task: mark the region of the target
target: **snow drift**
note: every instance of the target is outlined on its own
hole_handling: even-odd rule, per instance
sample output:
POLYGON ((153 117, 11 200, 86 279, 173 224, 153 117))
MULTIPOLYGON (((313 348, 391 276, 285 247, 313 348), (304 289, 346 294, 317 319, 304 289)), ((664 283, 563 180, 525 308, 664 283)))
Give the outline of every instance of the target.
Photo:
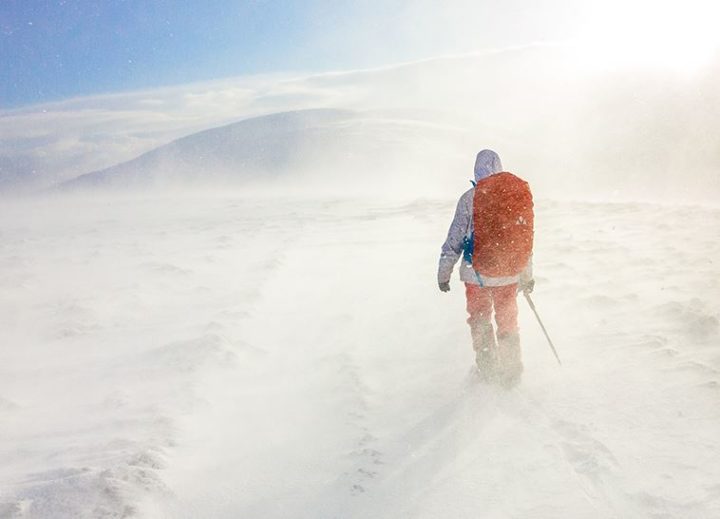
POLYGON ((463 288, 453 279, 451 293, 441 295, 434 282, 437 257, 456 200, 392 202, 322 198, 285 200, 229 196, 94 197, 83 200, 42 200, 0 205, 0 512, 2 519, 154 518, 373 518, 515 517, 650 518, 717 517, 720 513, 720 418, 716 410, 720 388, 720 273, 718 269, 720 214, 716 208, 537 201, 536 302, 565 364, 558 368, 533 317, 521 303, 521 329, 526 369, 522 385, 509 393, 475 383, 469 373, 474 360, 464 316, 463 288))

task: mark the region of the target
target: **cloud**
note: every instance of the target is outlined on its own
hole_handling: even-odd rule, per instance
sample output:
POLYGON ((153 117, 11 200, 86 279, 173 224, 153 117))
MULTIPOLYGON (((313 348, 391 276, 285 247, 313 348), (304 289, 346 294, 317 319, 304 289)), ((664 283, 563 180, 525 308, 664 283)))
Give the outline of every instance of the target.
POLYGON ((180 136, 246 116, 252 112, 252 104, 264 87, 261 81, 236 80, 110 95, 74 99, 6 112, 0 114, 3 123, 0 127, 0 154, 7 159, 31 159, 35 168, 52 181, 70 178, 95 169, 109 166, 137 155, 180 136))
MULTIPOLYGON (((695 78, 674 75, 673 71, 654 68, 592 69, 576 48, 560 45, 533 45, 509 49, 448 56, 378 68, 302 76, 274 75, 246 77, 119 94, 82 98, 1 113, 0 154, 8 164, 32 165, 37 175, 44 174, 49 184, 124 161, 181 136, 258 115, 308 108, 339 108, 382 113, 385 118, 393 116, 461 129, 466 138, 458 147, 471 158, 479 147, 497 148, 505 162, 528 177, 546 194, 656 191, 673 194, 695 192, 718 195, 719 141, 720 67, 710 68, 695 78), (678 168, 692 170, 679 180, 678 168)), ((467 176, 465 171, 437 172, 445 178, 452 174, 461 186, 467 176)))

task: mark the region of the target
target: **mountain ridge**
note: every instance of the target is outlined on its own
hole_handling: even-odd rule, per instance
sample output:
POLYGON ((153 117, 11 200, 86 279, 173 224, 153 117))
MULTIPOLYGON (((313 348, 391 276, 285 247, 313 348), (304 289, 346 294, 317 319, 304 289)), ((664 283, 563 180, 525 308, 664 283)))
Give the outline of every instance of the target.
POLYGON ((401 168, 409 165, 418 171, 436 169, 435 164, 447 163, 460 156, 456 147, 465 141, 463 131, 417 119, 403 118, 377 112, 362 112, 344 109, 316 108, 268 114, 200 131, 177 139, 113 166, 85 174, 56 186, 56 190, 67 191, 90 189, 148 189, 172 187, 213 186, 243 186, 261 184, 280 180, 284 183, 304 183, 339 184, 356 181, 385 180, 401 168), (338 173, 345 174, 345 179, 338 178, 338 173))

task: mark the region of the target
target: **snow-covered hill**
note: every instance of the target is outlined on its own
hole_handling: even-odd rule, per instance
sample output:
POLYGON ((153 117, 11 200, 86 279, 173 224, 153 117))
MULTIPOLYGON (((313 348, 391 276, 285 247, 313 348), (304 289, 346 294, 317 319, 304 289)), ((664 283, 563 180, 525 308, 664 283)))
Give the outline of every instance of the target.
POLYGON ((553 197, 562 192, 608 198, 615 193, 715 201, 720 190, 717 176, 720 110, 720 67, 717 63, 690 77, 655 68, 599 68, 573 46, 539 45, 437 58, 367 70, 344 71, 300 77, 287 75, 236 79, 72 100, 14 111, 0 111, 0 190, 47 187, 89 172, 112 168, 79 184, 159 184, 181 177, 187 182, 254 177, 259 169, 269 168, 271 176, 285 165, 309 170, 313 161, 331 170, 317 172, 323 180, 335 181, 337 168, 349 166, 345 152, 352 147, 352 161, 374 168, 384 158, 392 162, 405 158, 411 167, 382 173, 383 180, 397 175, 406 183, 415 181, 427 161, 438 165, 430 175, 438 193, 448 182, 438 182, 459 163, 444 159, 461 149, 464 171, 470 170, 473 153, 484 147, 495 149, 518 171, 524 171, 537 191, 553 197), (258 149, 260 136, 287 125, 291 130, 258 149), (186 135, 191 139, 159 150, 118 168, 113 167, 186 135), (216 128, 244 120, 248 122, 198 135, 199 131, 216 128), (302 111, 310 108, 334 110, 321 116, 302 111), (297 111, 295 115, 275 115, 264 121, 247 119, 297 111), (132 171, 130 165, 145 169, 158 167, 149 174, 132 171), (290 135, 306 125, 311 136, 290 135), (467 137, 459 145, 458 131, 467 137), (221 133, 235 138, 227 143, 221 133), (318 158, 317 149, 327 154, 318 158))
POLYGON ((720 417, 717 404, 720 393, 720 266, 720 211, 704 207, 538 201, 535 301, 565 363, 559 369, 527 307, 521 302, 521 326, 526 368, 523 384, 509 393, 478 384, 469 373, 472 361, 461 285, 454 279, 450 294, 440 294, 435 285, 436 258, 456 200, 389 202, 330 198, 298 199, 187 196, 14 202, 0 205, 0 515, 6 518, 361 518, 607 518, 716 517, 720 515, 720 417))
MULTIPOLYGON (((466 134, 456 128, 429 123, 415 119, 391 117, 375 113, 361 113, 345 110, 318 109, 296 111, 262 116, 189 135, 146 153, 137 158, 101 171, 87 174, 61 185, 60 189, 73 190, 88 188, 126 189, 157 189, 253 186, 316 189, 331 186, 343 192, 353 185, 355 192, 362 185, 389 186, 400 171, 414 171, 418 182, 455 164, 461 155, 460 151, 467 138, 466 134)), ((403 175, 397 182, 409 180, 403 175)), ((467 153, 461 167, 468 162, 467 153)))

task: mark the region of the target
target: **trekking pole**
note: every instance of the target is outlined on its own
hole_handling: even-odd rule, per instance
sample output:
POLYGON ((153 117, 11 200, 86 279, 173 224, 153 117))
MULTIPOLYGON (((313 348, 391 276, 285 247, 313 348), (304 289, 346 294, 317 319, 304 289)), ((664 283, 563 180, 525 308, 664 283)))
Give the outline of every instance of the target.
POLYGON ((530 307, 534 313, 537 319, 544 334, 547 339, 552 350, 558 362, 558 364, 562 366, 560 359, 551 339, 550 338, 542 322, 534 304, 528 292, 523 292, 526 299, 530 307))

